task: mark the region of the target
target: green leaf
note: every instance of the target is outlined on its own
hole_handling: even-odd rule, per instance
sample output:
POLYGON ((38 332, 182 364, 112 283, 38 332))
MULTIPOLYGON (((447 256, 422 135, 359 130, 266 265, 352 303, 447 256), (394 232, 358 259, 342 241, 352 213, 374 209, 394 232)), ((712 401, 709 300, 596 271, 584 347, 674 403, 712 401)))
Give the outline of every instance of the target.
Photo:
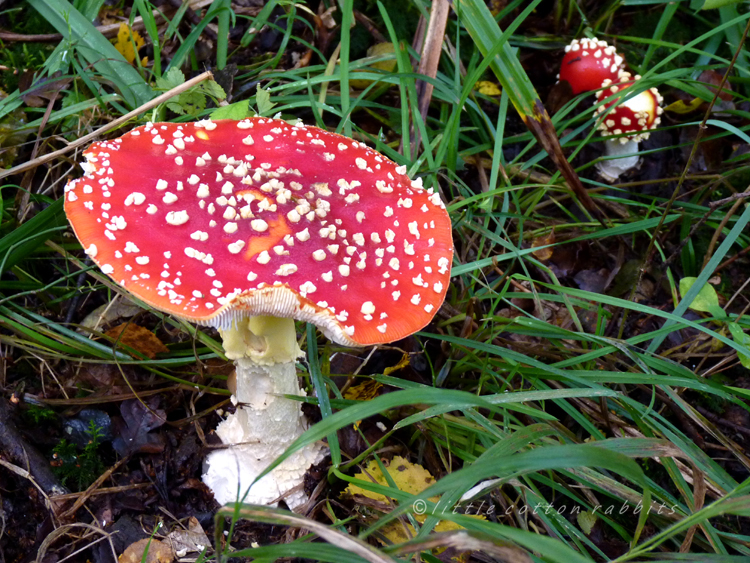
POLYGON ((222 87, 214 80, 208 80, 203 82, 199 85, 200 89, 206 94, 218 100, 223 100, 227 98, 226 93, 222 87))
MULTIPOLYGON (((172 111, 180 115, 184 114, 196 116, 202 112, 207 106, 206 94, 216 99, 224 99, 226 95, 222 87, 214 81, 206 81, 179 95, 166 103, 166 107, 172 111)), ((157 78, 156 83, 158 89, 168 91, 185 83, 185 77, 181 70, 174 68, 170 68, 168 72, 161 78, 157 78)))
MULTIPOLYGON (((701 312, 706 312, 711 314, 717 318, 723 318, 725 314, 719 303, 718 296, 714 288, 708 284, 704 284, 688 308, 701 312)), ((697 278, 693 277, 685 277, 680 280, 679 284, 680 294, 684 297, 696 282, 697 278)))
POLYGON ((589 511, 582 511, 577 516, 577 522, 581 529, 587 536, 590 535, 593 528, 597 521, 596 515, 589 511))
POLYGON ((185 77, 181 70, 177 68, 170 68, 163 76, 156 79, 156 85, 158 89, 167 91, 179 86, 185 82, 185 77))
MULTIPOLYGON (((728 321, 727 326, 735 342, 744 346, 750 348, 750 335, 746 334, 738 323, 728 321)), ((750 369, 750 355, 737 351, 738 357, 742 365, 746 368, 750 369)))
POLYGON ((269 115, 272 109, 276 104, 270 101, 270 94, 267 90, 263 90, 259 84, 257 87, 256 100, 257 114, 260 116, 265 116, 269 115))
POLYGON ((203 93, 192 88, 191 90, 184 92, 177 97, 175 101, 167 103, 167 107, 176 113, 180 114, 197 115, 206 108, 206 98, 203 93))
MULTIPOLYGON (((705 284, 712 275, 715 270, 743 232, 745 227, 750 223, 750 207, 747 207, 742 213, 717 250, 716 250, 706 266, 697 278, 700 284, 705 284)), ((696 288, 701 286, 697 285, 691 288, 683 297, 683 300, 674 310, 673 316, 678 318, 682 316, 698 292, 696 288)), ((647 350, 650 353, 655 352, 666 337, 666 333, 663 333, 653 339, 647 350)), ((666 329, 674 325, 678 320, 668 319, 662 328, 666 329)))
POLYGON ((226 119, 241 120, 252 115, 252 113, 249 109, 249 100, 245 100, 217 108, 210 115, 211 119, 215 120, 222 119, 226 119))

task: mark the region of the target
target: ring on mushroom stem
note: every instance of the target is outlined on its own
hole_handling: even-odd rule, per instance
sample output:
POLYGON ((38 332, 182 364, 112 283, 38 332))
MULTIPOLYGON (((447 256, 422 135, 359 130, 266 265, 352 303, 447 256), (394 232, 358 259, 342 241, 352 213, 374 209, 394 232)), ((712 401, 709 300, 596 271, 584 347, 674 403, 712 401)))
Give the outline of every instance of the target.
POLYGON ((84 176, 65 187, 65 211, 87 254, 120 285, 151 306, 184 319, 220 329, 227 357, 235 361, 237 411, 221 423, 216 432, 229 447, 211 453, 206 460, 204 478, 220 504, 237 500, 267 504, 282 496, 292 509, 306 500, 301 481, 309 466, 323 459, 324 447, 317 443, 297 452, 250 488, 255 478, 307 428, 298 402, 283 395, 301 395, 294 362, 302 353, 297 344, 293 319, 315 323, 328 338, 347 346, 363 346, 396 341, 426 326, 442 303, 448 287, 453 251, 450 220, 439 195, 406 177, 406 170, 360 142, 316 128, 274 119, 252 118, 239 121, 201 121, 183 124, 149 123, 114 140, 96 143, 85 151, 84 176))
POLYGON ((650 88, 622 101, 628 95, 628 91, 641 77, 637 75, 633 77, 624 71, 617 82, 605 80, 600 91, 596 92, 597 102, 601 102, 612 96, 619 95, 609 102, 599 105, 596 110, 597 115, 601 116, 598 126, 604 136, 629 134, 613 139, 605 139, 605 152, 608 157, 613 157, 597 164, 598 170, 607 181, 614 182, 621 175, 636 166, 639 162, 638 143, 648 138, 651 130, 655 129, 660 123, 660 115, 664 112, 660 106, 663 100, 656 88, 650 88))
POLYGON ((624 59, 617 54, 615 48, 602 40, 584 38, 580 40, 574 39, 571 44, 565 47, 565 54, 562 60, 559 81, 566 81, 570 84, 573 94, 600 89, 605 79, 615 81, 623 70, 624 59))

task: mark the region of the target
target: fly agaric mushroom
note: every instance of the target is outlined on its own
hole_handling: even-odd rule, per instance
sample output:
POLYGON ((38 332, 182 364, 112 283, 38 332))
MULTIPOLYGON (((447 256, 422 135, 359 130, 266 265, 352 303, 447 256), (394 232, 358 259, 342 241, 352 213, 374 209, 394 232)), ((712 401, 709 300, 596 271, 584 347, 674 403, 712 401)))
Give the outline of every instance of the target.
POLYGON ((623 68, 624 59, 617 54, 615 48, 602 40, 584 38, 580 40, 574 39, 571 44, 565 47, 565 54, 562 61, 559 77, 559 81, 566 81, 570 84, 573 94, 601 89, 604 80, 616 81, 623 68))
POLYGON ((635 82, 641 78, 637 74, 634 79, 628 72, 623 72, 617 82, 607 80, 602 85, 603 89, 596 93, 598 103, 612 96, 620 94, 611 101, 599 105, 596 111, 601 117, 598 127, 604 137, 614 135, 633 134, 605 140, 605 151, 607 156, 612 158, 598 163, 597 167, 602 176, 608 181, 613 182, 621 175, 637 165, 639 160, 638 143, 648 138, 651 130, 655 129, 660 122, 660 116, 663 111, 660 105, 663 99, 656 88, 650 88, 622 101, 635 82))
POLYGON ((217 433, 229 447, 209 454, 204 477, 220 504, 244 498, 249 502, 269 503, 283 495, 291 508, 305 501, 301 480, 309 466, 322 458, 322 446, 315 445, 296 453, 245 492, 258 475, 306 429, 299 403, 282 395, 301 395, 294 362, 300 355, 293 319, 315 323, 329 339, 351 347, 393 342, 426 326, 443 302, 449 282, 452 248, 450 220, 439 195, 406 177, 406 170, 357 141, 313 127, 273 119, 253 118, 240 121, 201 121, 187 124, 149 123, 114 140, 95 143, 85 151, 84 176, 65 187, 65 211, 86 252, 106 274, 147 304, 178 317, 220 329, 227 356, 235 361, 237 411, 220 424, 217 433))

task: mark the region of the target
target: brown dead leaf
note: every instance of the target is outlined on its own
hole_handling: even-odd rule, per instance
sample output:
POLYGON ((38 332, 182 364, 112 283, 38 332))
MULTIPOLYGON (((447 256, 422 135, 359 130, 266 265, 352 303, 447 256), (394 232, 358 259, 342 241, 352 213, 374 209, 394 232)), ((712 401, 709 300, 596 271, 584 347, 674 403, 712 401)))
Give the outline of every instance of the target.
MULTIPOLYGON (((532 243, 532 248, 544 247, 555 243, 555 235, 554 230, 546 235, 535 238, 532 243)), ((554 250, 551 246, 550 248, 543 248, 532 252, 535 257, 542 261, 548 261, 552 256, 554 250)))
POLYGON ((164 436, 157 433, 149 433, 154 429, 158 428, 167 422, 165 410, 157 408, 160 402, 159 396, 153 396, 142 402, 135 399, 126 400, 120 406, 121 417, 114 417, 113 422, 115 427, 114 432, 115 437, 112 443, 113 448, 123 457, 137 453, 159 453, 163 451, 165 446, 164 436))
POLYGON ((65 89, 72 79, 67 78, 62 78, 59 73, 50 78, 37 78, 34 72, 28 70, 21 73, 19 80, 19 91, 22 92, 22 98, 25 104, 31 107, 43 107, 56 98, 61 90, 65 89))
POLYGON ((210 541, 198 520, 194 517, 190 517, 188 524, 188 530, 181 529, 177 529, 169 533, 165 541, 171 545, 175 553, 179 557, 184 557, 187 553, 202 552, 206 547, 210 545, 210 541))
POLYGON ((127 547, 123 553, 118 558, 119 563, 141 563, 142 560, 146 563, 170 563, 174 560, 175 554, 171 547, 167 544, 155 539, 142 539, 127 547))
POLYGON ((144 310, 127 298, 119 298, 104 304, 98 307, 86 316, 80 323, 78 331, 83 333, 87 333, 84 329, 96 330, 114 323, 119 320, 133 317, 144 310))
POLYGON ((110 337, 121 344, 129 347, 139 352, 150 359, 153 359, 159 353, 165 353, 169 351, 168 349, 152 332, 145 328, 131 323, 123 323, 105 332, 106 336, 110 337))
MULTIPOLYGON (((723 79, 723 73, 718 72, 715 70, 710 69, 702 72, 697 80, 708 86, 710 91, 714 94, 716 92, 723 79)), ((727 80, 723 85, 718 97, 724 101, 728 101, 732 100, 733 96, 732 88, 730 83, 727 80)))

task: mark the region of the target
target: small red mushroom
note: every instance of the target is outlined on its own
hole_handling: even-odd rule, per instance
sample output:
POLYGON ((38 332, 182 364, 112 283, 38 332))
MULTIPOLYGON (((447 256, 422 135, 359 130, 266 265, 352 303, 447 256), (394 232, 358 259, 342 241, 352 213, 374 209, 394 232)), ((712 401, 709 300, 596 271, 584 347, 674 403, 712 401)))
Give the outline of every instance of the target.
POLYGON ((617 54, 614 47, 601 40, 584 38, 580 40, 574 39, 571 44, 565 47, 565 54, 562 61, 559 79, 569 83, 574 94, 601 89, 604 80, 616 81, 623 68, 623 58, 617 54))
POLYGON ((650 88, 628 98, 629 90, 641 77, 637 75, 633 77, 624 71, 617 82, 606 81, 602 84, 603 89, 596 93, 598 103, 614 96, 613 100, 600 104, 595 111, 601 117, 598 127, 601 131, 602 136, 623 135, 615 139, 608 139, 605 143, 607 156, 616 158, 601 162, 598 166, 599 170, 607 180, 614 181, 623 173, 637 165, 639 159, 638 152, 638 143, 648 138, 651 130, 655 129, 660 123, 660 115, 664 112, 660 106, 663 99, 656 88, 650 88))
POLYGON ((621 137, 620 142, 625 143, 629 139, 639 142, 648 138, 650 130, 655 129, 660 122, 660 116, 663 111, 660 105, 663 99, 656 88, 650 88, 622 101, 624 97, 628 95, 628 89, 641 78, 638 74, 633 78, 630 73, 624 72, 618 81, 605 81, 602 85, 602 89, 596 93, 597 103, 619 94, 615 99, 598 106, 596 112, 603 117, 598 126, 603 136, 614 135, 620 135, 624 133, 636 133, 627 137, 621 137))
MULTIPOLYGON (((450 220, 438 193, 407 177, 406 170, 358 141, 320 129, 275 119, 253 118, 240 121, 203 121, 182 124, 150 123, 114 140, 96 143, 85 151, 84 176, 65 188, 65 211, 87 254, 120 285, 151 306, 181 318, 221 329, 228 357, 237 360, 237 399, 243 406, 216 430, 226 442, 246 444, 215 452, 208 458, 209 474, 219 503, 236 499, 254 480, 306 428, 299 404, 278 395, 300 393, 294 364, 300 353, 292 319, 315 323, 330 339, 346 345, 361 346, 396 341, 424 327, 434 316, 447 294, 453 252, 450 220)), ((320 447, 300 451, 252 488, 249 502, 269 502, 297 486, 306 469, 320 457, 320 447)), ((304 502, 304 492, 285 499, 290 506, 304 502)))

